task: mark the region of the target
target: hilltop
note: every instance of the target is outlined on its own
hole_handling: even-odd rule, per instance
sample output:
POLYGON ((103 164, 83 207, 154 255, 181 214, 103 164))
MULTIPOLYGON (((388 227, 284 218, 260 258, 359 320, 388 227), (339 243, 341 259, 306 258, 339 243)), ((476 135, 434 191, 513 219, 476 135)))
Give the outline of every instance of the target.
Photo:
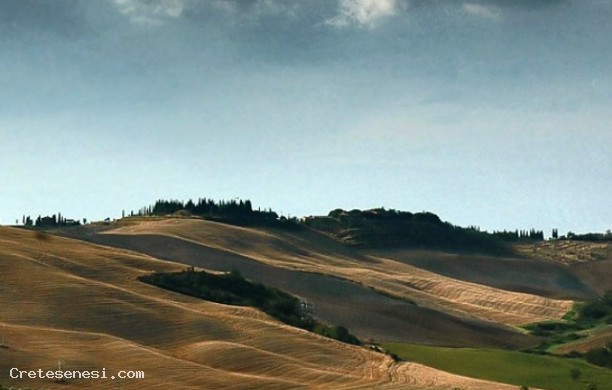
MULTIPOLYGON (((507 387, 457 376, 408 362, 397 362, 374 345, 426 345, 434 347, 496 348, 515 351, 535 348, 545 340, 526 331, 525 324, 563 322, 577 301, 597 298, 610 287, 611 253, 607 242, 547 241, 516 232, 522 239, 514 240, 507 232, 500 234, 453 226, 431 213, 410 213, 391 210, 336 211, 327 216, 301 220, 274 218, 271 209, 254 218, 239 217, 240 213, 197 215, 180 207, 169 215, 135 215, 111 222, 29 229, 0 228, 0 311, 7 314, 0 318, 9 348, 0 348, 0 356, 31 366, 52 367, 60 358, 73 367, 119 367, 122 362, 143 370, 167 365, 183 372, 203 370, 193 377, 162 370, 163 378, 145 382, 147 387, 214 388, 282 388, 328 386, 347 388, 395 387, 410 388, 459 387, 469 389, 507 387), (351 346, 287 325, 254 308, 224 305, 169 291, 138 281, 149 276, 182 272, 187 266, 211 273, 237 272, 256 287, 287 292, 307 304, 316 322, 344 327, 365 343, 365 347, 351 346), (51 343, 44 353, 37 352, 45 338, 51 343)), ((610 340, 610 331, 597 329, 572 345, 581 351, 603 345, 610 340)), ((245 201, 229 208, 257 214, 245 201)), ((62 388, 81 388, 84 382, 61 384, 62 388)), ((57 384, 44 380, 33 384, 53 387, 57 384)), ((124 388, 138 388, 143 383, 129 382, 124 388)), ((568 352, 571 344, 558 346, 558 351, 568 352)), ((103 382, 88 385, 106 388, 103 382)))

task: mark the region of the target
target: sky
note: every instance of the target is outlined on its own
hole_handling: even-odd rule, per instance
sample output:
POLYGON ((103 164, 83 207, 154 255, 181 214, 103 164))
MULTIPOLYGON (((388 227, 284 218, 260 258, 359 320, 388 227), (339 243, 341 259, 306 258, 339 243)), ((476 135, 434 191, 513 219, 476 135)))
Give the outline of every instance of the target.
POLYGON ((136 210, 159 199, 250 199, 254 205, 290 216, 324 215, 334 208, 363 209, 382 207, 412 211, 431 211, 454 224, 491 230, 531 228, 578 232, 603 232, 612 226, 612 0, 55 0, 4 0, 0 2, 0 224, 12 224, 23 216, 61 214, 69 218, 95 220, 120 217, 122 210, 136 210))

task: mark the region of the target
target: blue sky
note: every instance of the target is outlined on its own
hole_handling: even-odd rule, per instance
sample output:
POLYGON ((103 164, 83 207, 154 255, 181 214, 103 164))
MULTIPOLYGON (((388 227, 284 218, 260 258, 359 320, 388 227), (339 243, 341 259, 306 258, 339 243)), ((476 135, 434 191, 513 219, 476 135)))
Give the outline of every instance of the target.
POLYGON ((9 224, 25 215, 61 213, 69 217, 95 219, 120 216, 122 210, 135 210, 160 198, 250 198, 255 206, 270 207, 289 216, 321 215, 335 208, 383 207, 414 211, 429 210, 454 223, 491 229, 537 228, 581 232, 611 229, 612 152, 612 2, 597 0, 167 0, 61 0, 55 1, 7 0, 0 3, 0 223, 9 224))

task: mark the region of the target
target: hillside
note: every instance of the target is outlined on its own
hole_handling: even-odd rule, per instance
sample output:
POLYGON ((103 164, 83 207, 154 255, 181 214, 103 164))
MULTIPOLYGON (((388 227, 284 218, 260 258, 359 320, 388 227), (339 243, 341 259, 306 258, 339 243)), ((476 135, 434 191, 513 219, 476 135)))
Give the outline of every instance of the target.
POLYGON ((552 262, 564 265, 566 269, 579 278, 594 291, 596 295, 600 295, 608 291, 612 291, 612 278, 609 277, 612 273, 612 244, 609 240, 605 241, 561 240, 555 240, 525 245, 516 245, 516 251, 521 255, 546 262, 552 262))
POLYGON ((75 369, 142 370, 146 375, 144 379, 113 382, 92 379, 70 380, 61 384, 49 379, 31 379, 13 380, 1 375, 0 383, 21 386, 68 389, 87 388, 160 389, 175 388, 186 389, 293 388, 322 386, 337 388, 445 388, 456 386, 467 389, 510 389, 514 387, 452 375, 414 363, 396 364, 385 355, 334 341, 283 324, 254 309, 217 304, 170 292, 138 282, 136 277, 153 271, 170 272, 181 270, 183 266, 127 251, 87 244, 80 241, 13 228, 0 228, 0 317, 5 346, 0 349, 0 372, 5 373, 14 365, 24 369, 56 369, 59 360, 65 370, 75 369))
POLYGON ((360 284, 323 274, 304 272, 274 266, 224 250, 211 248, 183 239, 159 235, 133 235, 101 234, 87 239, 106 245, 124 248, 147 254, 154 254, 160 258, 185 264, 220 271, 239 270, 241 274, 253 280, 283 289, 308 301, 317 317, 331 324, 340 324, 348 327, 350 331, 364 339, 409 341, 421 343, 455 346, 491 346, 511 348, 522 348, 534 343, 534 339, 495 324, 451 315, 440 311, 418 306, 377 292, 360 284))
POLYGON ((573 351, 584 353, 593 348, 602 347, 612 342, 612 325, 607 325, 609 326, 599 328, 592 331, 585 338, 565 344, 553 350, 553 352, 557 354, 567 354, 573 351))
POLYGON ((422 307, 441 310, 460 317, 491 321, 502 325, 513 326, 530 322, 558 319, 571 309, 572 302, 568 300, 553 299, 520 292, 509 291, 447 277, 384 256, 370 255, 345 246, 315 231, 288 232, 276 229, 246 228, 195 219, 145 219, 132 221, 104 233, 118 235, 162 235, 176 237, 208 247, 240 255, 274 267, 324 274, 350 280, 397 298, 412 300, 422 307))
POLYGON ((371 249, 363 251, 369 255, 386 258, 430 271, 434 273, 465 281, 489 286, 510 291, 522 292, 557 299, 585 300, 598 296, 600 292, 597 286, 583 280, 572 268, 551 259, 534 258, 520 255, 507 255, 495 256, 479 253, 449 252, 421 249, 410 249, 396 248, 394 249, 371 249))

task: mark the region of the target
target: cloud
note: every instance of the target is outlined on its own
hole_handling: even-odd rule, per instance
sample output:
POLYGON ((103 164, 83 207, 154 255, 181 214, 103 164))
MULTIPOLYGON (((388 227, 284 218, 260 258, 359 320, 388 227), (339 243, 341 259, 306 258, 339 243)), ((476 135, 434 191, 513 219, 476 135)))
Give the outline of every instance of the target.
POLYGON ((400 11, 405 8, 406 3, 401 0, 339 0, 339 14, 325 22, 328 24, 337 27, 343 27, 351 25, 355 25, 369 27, 373 27, 382 20, 395 15, 400 11))
POLYGON ((142 25, 155 26, 163 24, 166 19, 175 19, 181 16, 185 6, 183 0, 112 0, 117 9, 133 23, 142 25))
POLYGON ((464 3, 462 7, 465 12, 472 15, 487 19, 498 19, 500 16, 499 12, 492 7, 486 6, 481 4, 473 3, 464 3))
POLYGON ((558 6, 565 3, 569 3, 571 0, 410 0, 411 7, 445 7, 455 5, 462 6, 465 4, 470 4, 481 5, 486 7, 490 6, 501 9, 524 9, 528 10, 543 9, 558 6))
POLYGON ((20 0, 0 0, 0 40, 5 39, 10 35, 16 33, 21 33, 25 31, 32 32, 39 32, 55 34, 71 37, 79 37, 84 35, 88 31, 88 27, 84 20, 84 8, 79 0, 52 1, 20 0))
POLYGON ((472 1, 485 5, 493 5, 497 7, 504 8, 512 8, 535 9, 540 9, 550 7, 557 6, 561 4, 569 2, 569 0, 481 0, 477 1, 472 1))
POLYGON ((296 10, 301 4, 301 2, 292 1, 268 0, 216 0, 212 3, 216 8, 231 12, 240 12, 253 14, 258 16, 273 15, 278 15, 282 14, 289 15, 294 15, 296 10))

